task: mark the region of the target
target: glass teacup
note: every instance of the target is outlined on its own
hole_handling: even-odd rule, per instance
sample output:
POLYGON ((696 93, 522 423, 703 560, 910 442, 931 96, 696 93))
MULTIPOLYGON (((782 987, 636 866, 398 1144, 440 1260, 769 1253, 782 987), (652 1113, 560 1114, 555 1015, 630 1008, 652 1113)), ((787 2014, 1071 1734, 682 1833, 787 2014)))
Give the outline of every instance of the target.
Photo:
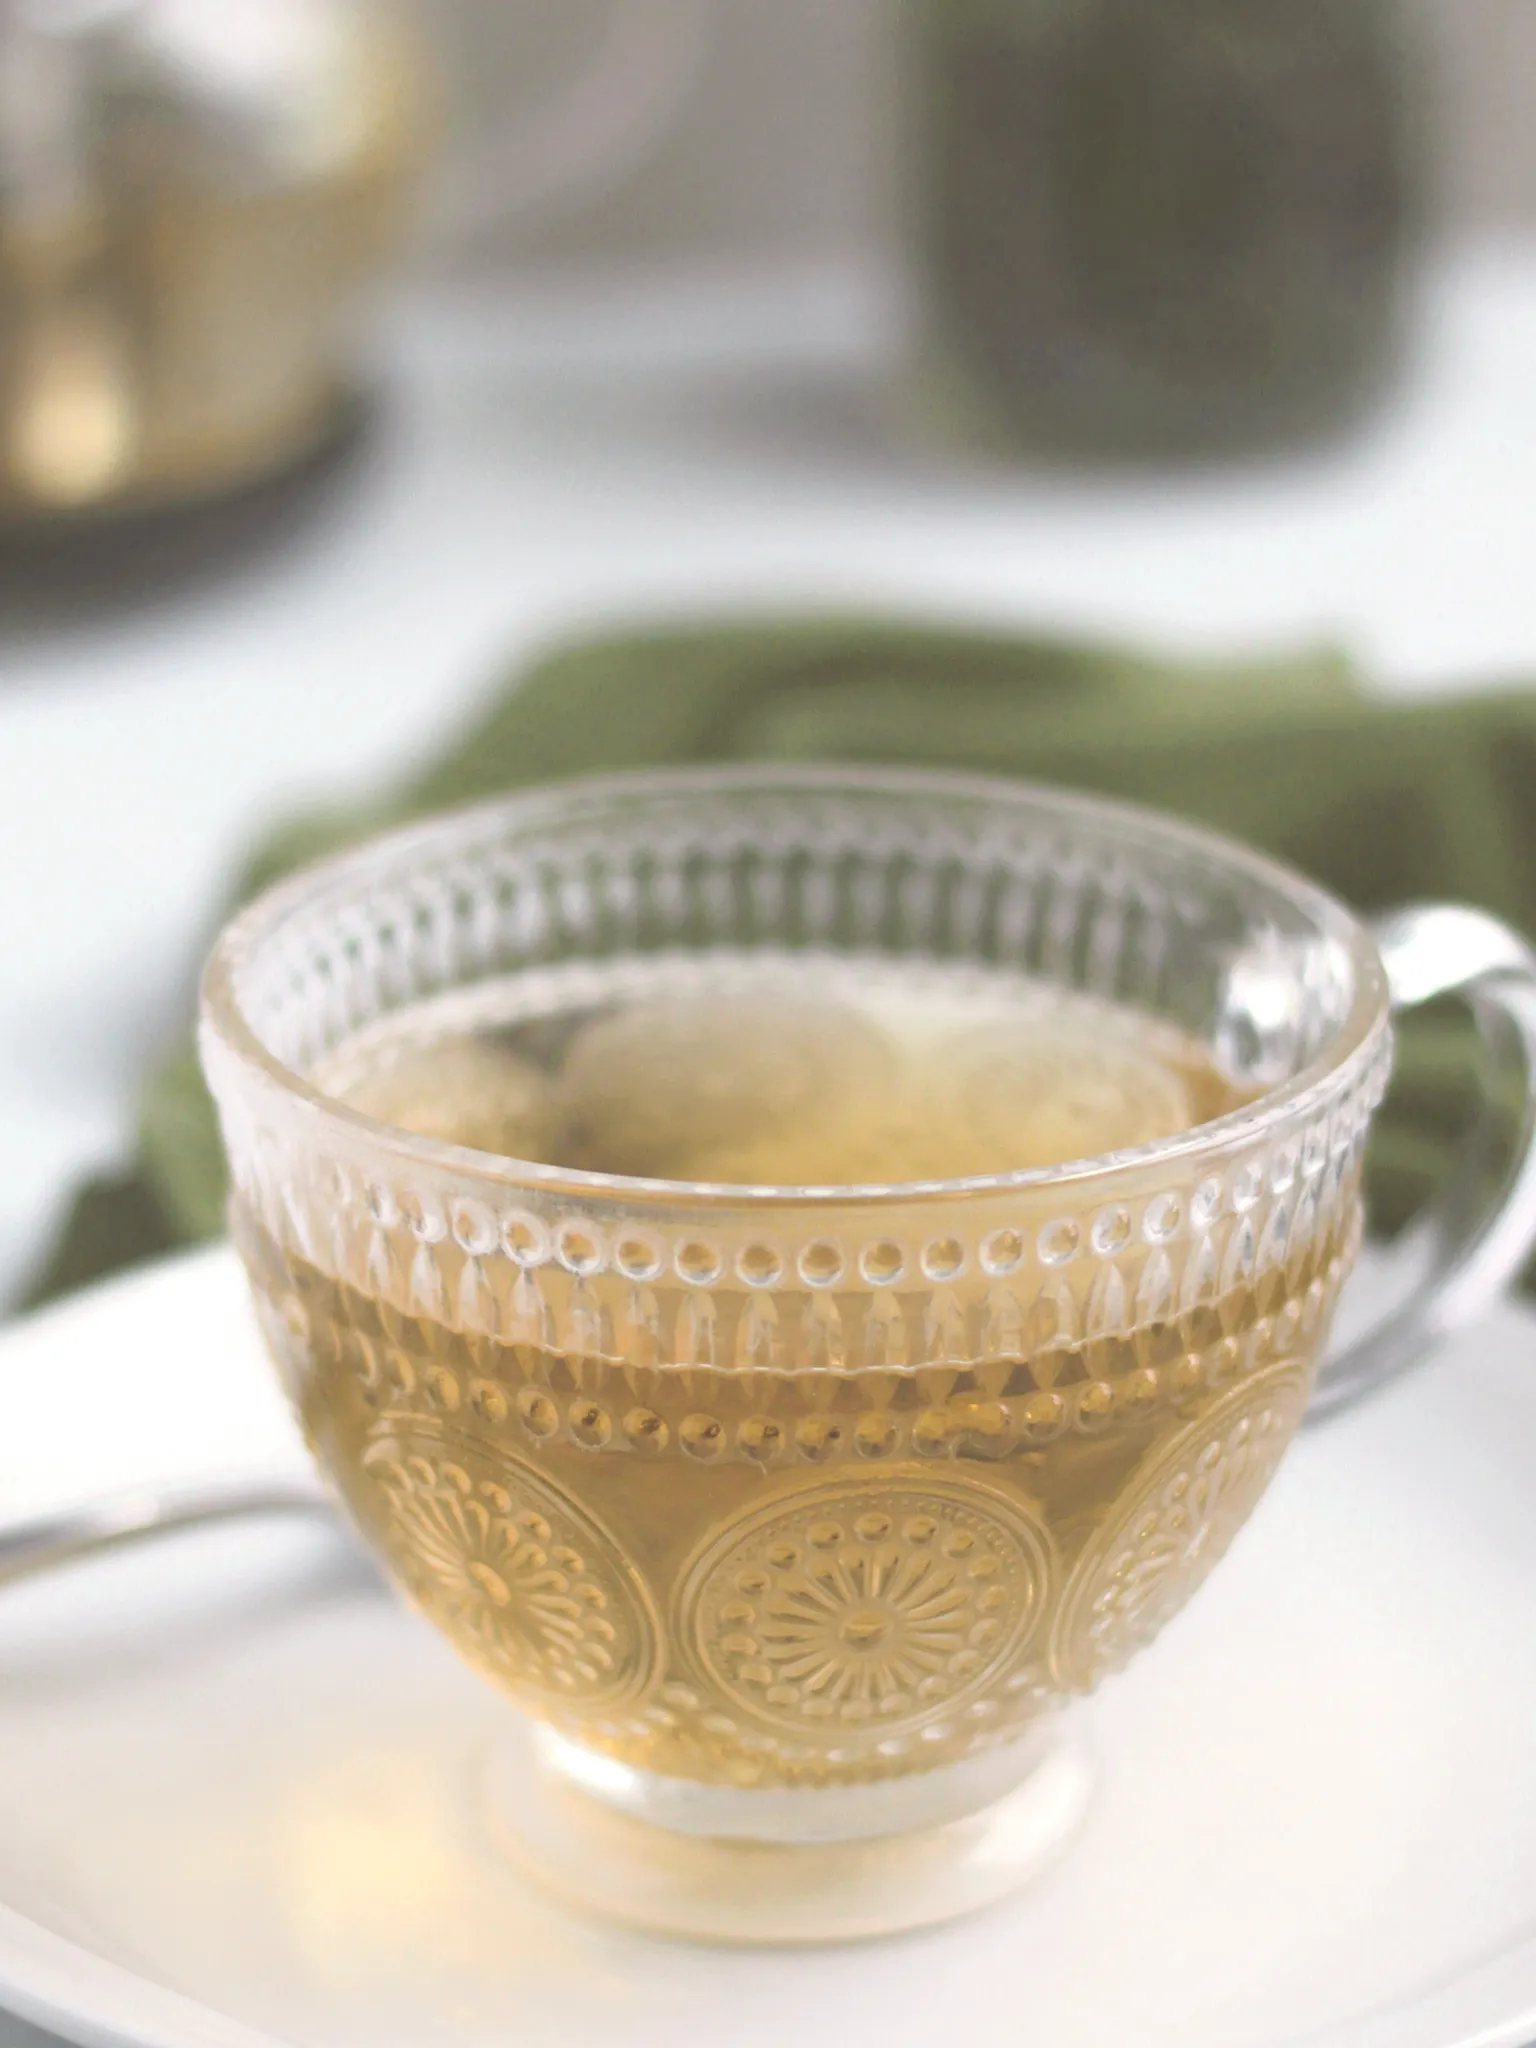
POLYGON ((232 1223, 269 1345, 317 1457, 354 1523, 412 1602, 520 1708, 482 1794, 505 1842, 572 1898, 650 1927, 738 1940, 831 1939, 946 1919, 1013 1886, 1070 1838, 1089 1780, 1070 1705, 1149 1641, 1202 1583, 1258 1502, 1304 1415, 1368 1387, 1489 1297, 1517 1266, 1532 1233, 1531 1110, 1494 1204, 1453 1192, 1419 1293, 1345 1358, 1319 1363, 1360 1242, 1362 1153, 1390 1072, 1392 1003, 1467 992, 1500 1068, 1526 1081, 1536 1029, 1531 961, 1519 941, 1476 911, 1406 911, 1373 934, 1318 889, 1237 846, 1136 811, 1023 787, 909 773, 772 769, 623 778, 548 791, 430 822, 316 869, 267 895, 226 930, 207 972, 201 1043, 233 1171, 232 1223), (863 963, 873 975, 999 970, 1116 1005, 1201 1044, 1238 1105, 1209 1121, 1096 1158, 958 1179, 813 1186, 640 1178, 495 1155, 379 1122, 316 1085, 337 1050, 419 1004, 485 984, 587 974, 609 989, 628 963, 769 956, 863 963))

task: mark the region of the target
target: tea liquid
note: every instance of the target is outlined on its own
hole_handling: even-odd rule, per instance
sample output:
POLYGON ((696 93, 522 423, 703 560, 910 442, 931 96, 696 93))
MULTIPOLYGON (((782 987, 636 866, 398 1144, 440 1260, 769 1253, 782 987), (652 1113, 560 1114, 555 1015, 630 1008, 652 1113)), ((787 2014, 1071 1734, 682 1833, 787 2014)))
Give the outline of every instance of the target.
POLYGON ((1244 1206, 1209 1166, 1167 1161, 1129 1208, 1091 1176, 982 1197, 941 1189, 827 1205, 728 1190, 934 1182, 1050 1166, 1151 1143, 1233 1110, 1242 1098, 1198 1042, 1136 1012, 992 971, 807 956, 706 955, 542 969, 405 1010, 336 1049, 315 1078, 355 1109, 419 1134, 524 1161, 715 1188, 707 1195, 614 1188, 543 1195, 524 1172, 446 1197, 433 1170, 402 1161, 388 1189, 321 1165, 305 1199, 319 1250, 301 1257, 287 1226, 235 1210, 266 1330, 305 1426, 357 1518, 418 1604, 472 1663, 580 1741, 647 1769, 716 1783, 814 1785, 928 1769, 1010 1737, 1035 1711, 1121 1664, 1195 1588, 1255 1504, 1296 1424, 1359 1224, 1354 1185, 1290 1201, 1285 1235, 1265 1227, 1280 1198, 1244 1206))

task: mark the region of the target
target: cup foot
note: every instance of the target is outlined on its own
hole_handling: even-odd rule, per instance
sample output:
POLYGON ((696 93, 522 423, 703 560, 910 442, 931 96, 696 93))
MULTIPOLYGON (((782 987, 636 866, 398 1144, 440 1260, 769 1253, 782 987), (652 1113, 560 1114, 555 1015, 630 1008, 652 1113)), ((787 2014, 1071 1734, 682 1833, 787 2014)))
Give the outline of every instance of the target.
POLYGON ((1066 1847, 1084 1818, 1094 1777, 1087 1745, 1071 1715, 1041 1721, 1020 1741, 959 1766, 875 1786, 804 1792, 742 1793, 634 1772, 524 1723, 499 1745, 492 1764, 490 1815, 496 1844, 533 1877, 578 1910, 668 1937, 747 1945, 821 1944, 873 1938, 946 1922, 992 1904, 1034 1877, 1066 1847))

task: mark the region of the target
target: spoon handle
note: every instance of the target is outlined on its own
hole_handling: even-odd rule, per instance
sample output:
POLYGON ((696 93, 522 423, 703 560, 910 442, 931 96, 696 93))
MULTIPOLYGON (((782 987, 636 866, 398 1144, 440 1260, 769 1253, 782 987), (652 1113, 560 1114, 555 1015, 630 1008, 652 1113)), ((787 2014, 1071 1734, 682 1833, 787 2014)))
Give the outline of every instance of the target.
POLYGON ((29 1577, 126 1545, 207 1524, 258 1517, 332 1513, 331 1505, 317 1480, 300 1475, 211 1480, 192 1486, 140 1489, 26 1520, 0 1524, 0 1589, 29 1577))

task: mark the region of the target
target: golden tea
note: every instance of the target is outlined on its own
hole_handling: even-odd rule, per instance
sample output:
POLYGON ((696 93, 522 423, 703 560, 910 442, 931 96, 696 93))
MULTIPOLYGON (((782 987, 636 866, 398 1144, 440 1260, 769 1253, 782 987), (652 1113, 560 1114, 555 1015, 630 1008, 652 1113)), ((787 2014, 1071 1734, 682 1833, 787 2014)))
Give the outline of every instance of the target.
POLYGON ((811 1786, 925 1770, 1006 1740, 1045 1705, 1117 1668, 1190 1595, 1249 1513, 1295 1429, 1359 1224, 1354 1183, 1266 1208, 1173 1154, 1151 1164, 1140 1206, 1098 1208, 1093 1176, 1068 1164, 1171 1139, 1244 1104, 1199 1041, 1132 1009, 992 969, 845 957, 711 952, 539 968, 399 1009, 325 1056, 313 1079, 352 1108, 409 1133, 560 1169, 677 1184, 668 1231, 634 1221, 623 1187, 584 1192, 579 1216, 552 1225, 509 1171, 507 1201, 396 1210, 380 1188, 338 1190, 334 1246, 303 1258, 237 1202, 235 1221, 272 1340, 309 1435, 359 1523, 415 1599, 469 1660, 579 1742, 660 1774, 739 1786, 811 1786), (1067 1166, 1028 1224, 1000 1192, 994 1228, 964 1241, 946 1181, 1067 1166), (821 1237, 800 1188, 853 1187, 821 1237), (905 1184, 899 1225, 880 1194, 905 1184))

